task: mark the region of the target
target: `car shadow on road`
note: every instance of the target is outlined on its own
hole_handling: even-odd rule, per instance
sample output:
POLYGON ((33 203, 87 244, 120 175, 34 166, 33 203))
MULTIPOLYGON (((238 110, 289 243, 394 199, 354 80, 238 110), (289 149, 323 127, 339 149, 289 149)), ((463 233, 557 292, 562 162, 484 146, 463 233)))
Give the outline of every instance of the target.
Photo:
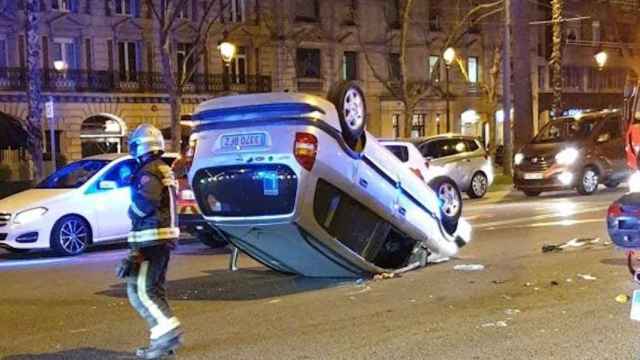
POLYGON ((67 350, 54 353, 30 354, 22 354, 6 356, 1 358, 3 360, 83 360, 90 359, 113 360, 131 360, 138 359, 133 353, 117 352, 108 350, 104 350, 92 348, 78 348, 80 349, 67 350))
MULTIPOLYGON (((205 271, 207 275, 170 281, 167 282, 167 293, 170 300, 179 301, 183 300, 194 301, 245 301, 265 299, 330 288, 339 286, 349 279, 321 278, 311 278, 294 275, 288 275, 257 267, 242 269, 235 272, 224 270, 205 271)), ((96 293, 98 295, 122 298, 127 298, 125 284, 112 285, 110 289, 96 293)))

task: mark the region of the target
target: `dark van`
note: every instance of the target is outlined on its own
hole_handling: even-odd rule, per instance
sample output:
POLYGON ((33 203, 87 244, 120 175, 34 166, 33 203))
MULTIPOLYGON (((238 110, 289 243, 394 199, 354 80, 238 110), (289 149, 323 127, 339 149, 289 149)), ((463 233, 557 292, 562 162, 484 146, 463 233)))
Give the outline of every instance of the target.
POLYGON ((589 195, 597 191, 599 184, 603 184, 607 187, 614 188, 626 179, 628 172, 625 156, 625 147, 621 129, 621 112, 616 109, 594 112, 584 113, 571 117, 556 118, 545 125, 537 135, 514 156, 514 183, 516 188, 522 191, 528 196, 536 196, 545 191, 576 189, 580 194, 589 195))

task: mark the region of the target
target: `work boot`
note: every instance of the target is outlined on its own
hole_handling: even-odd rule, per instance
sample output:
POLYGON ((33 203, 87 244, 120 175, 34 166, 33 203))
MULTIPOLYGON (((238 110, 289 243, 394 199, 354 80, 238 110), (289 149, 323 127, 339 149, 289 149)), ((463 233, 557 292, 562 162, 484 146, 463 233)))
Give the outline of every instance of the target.
POLYGON ((175 329, 157 339, 151 341, 150 347, 144 347, 137 349, 136 354, 139 358, 150 360, 153 359, 161 359, 174 356, 176 351, 182 344, 182 333, 180 329, 175 329))

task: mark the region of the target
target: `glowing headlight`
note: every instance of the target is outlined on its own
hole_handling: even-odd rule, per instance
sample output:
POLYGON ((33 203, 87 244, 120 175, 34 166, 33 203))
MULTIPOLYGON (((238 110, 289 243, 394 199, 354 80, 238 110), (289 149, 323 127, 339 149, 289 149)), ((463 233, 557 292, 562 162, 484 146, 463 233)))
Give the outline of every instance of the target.
POLYGON ((514 164, 516 165, 520 165, 524 159, 524 155, 521 153, 516 153, 514 157, 514 164))
POLYGON ((629 191, 633 193, 635 193, 640 192, 640 171, 636 171, 629 177, 628 181, 629 191))
POLYGON ((579 153, 575 148, 566 148, 557 154, 555 157, 556 162, 560 165, 570 165, 572 164, 578 159, 579 153))
POLYGON ((25 224, 33 221, 39 218, 45 214, 49 210, 43 207, 42 207, 32 209, 24 211, 17 214, 13 222, 16 224, 25 224))

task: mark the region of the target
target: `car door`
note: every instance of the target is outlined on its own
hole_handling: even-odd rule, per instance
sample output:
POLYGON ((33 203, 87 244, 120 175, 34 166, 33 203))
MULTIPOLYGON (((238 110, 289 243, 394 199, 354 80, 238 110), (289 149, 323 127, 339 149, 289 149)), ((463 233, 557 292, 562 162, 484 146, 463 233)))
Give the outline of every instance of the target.
POLYGON ((96 203, 96 211, 97 227, 99 234, 98 238, 106 240, 126 237, 130 231, 131 223, 128 215, 128 211, 130 204, 130 191, 131 179, 137 165, 134 159, 127 159, 116 164, 109 169, 94 185, 94 191, 91 198, 87 200, 96 203), (102 189, 100 183, 106 181, 115 183, 115 188, 109 189, 102 189))
POLYGON ((466 150, 462 155, 461 165, 461 169, 464 179, 462 183, 469 184, 474 173, 475 173, 483 168, 487 160, 485 156, 485 151, 477 141, 473 139, 464 139, 466 150))
POLYGON ((444 168, 446 172, 459 186, 464 183, 465 177, 464 168, 461 164, 461 162, 464 158, 464 154, 467 149, 463 139, 459 138, 448 138, 446 139, 439 139, 428 142, 421 147, 421 151, 424 157, 429 160, 430 164, 444 168))
POLYGON ((604 162, 609 166, 613 173, 617 174, 626 170, 625 146, 619 124, 620 120, 618 116, 611 116, 605 120, 604 125, 599 130, 596 136, 595 141, 598 148, 598 152, 604 162))

